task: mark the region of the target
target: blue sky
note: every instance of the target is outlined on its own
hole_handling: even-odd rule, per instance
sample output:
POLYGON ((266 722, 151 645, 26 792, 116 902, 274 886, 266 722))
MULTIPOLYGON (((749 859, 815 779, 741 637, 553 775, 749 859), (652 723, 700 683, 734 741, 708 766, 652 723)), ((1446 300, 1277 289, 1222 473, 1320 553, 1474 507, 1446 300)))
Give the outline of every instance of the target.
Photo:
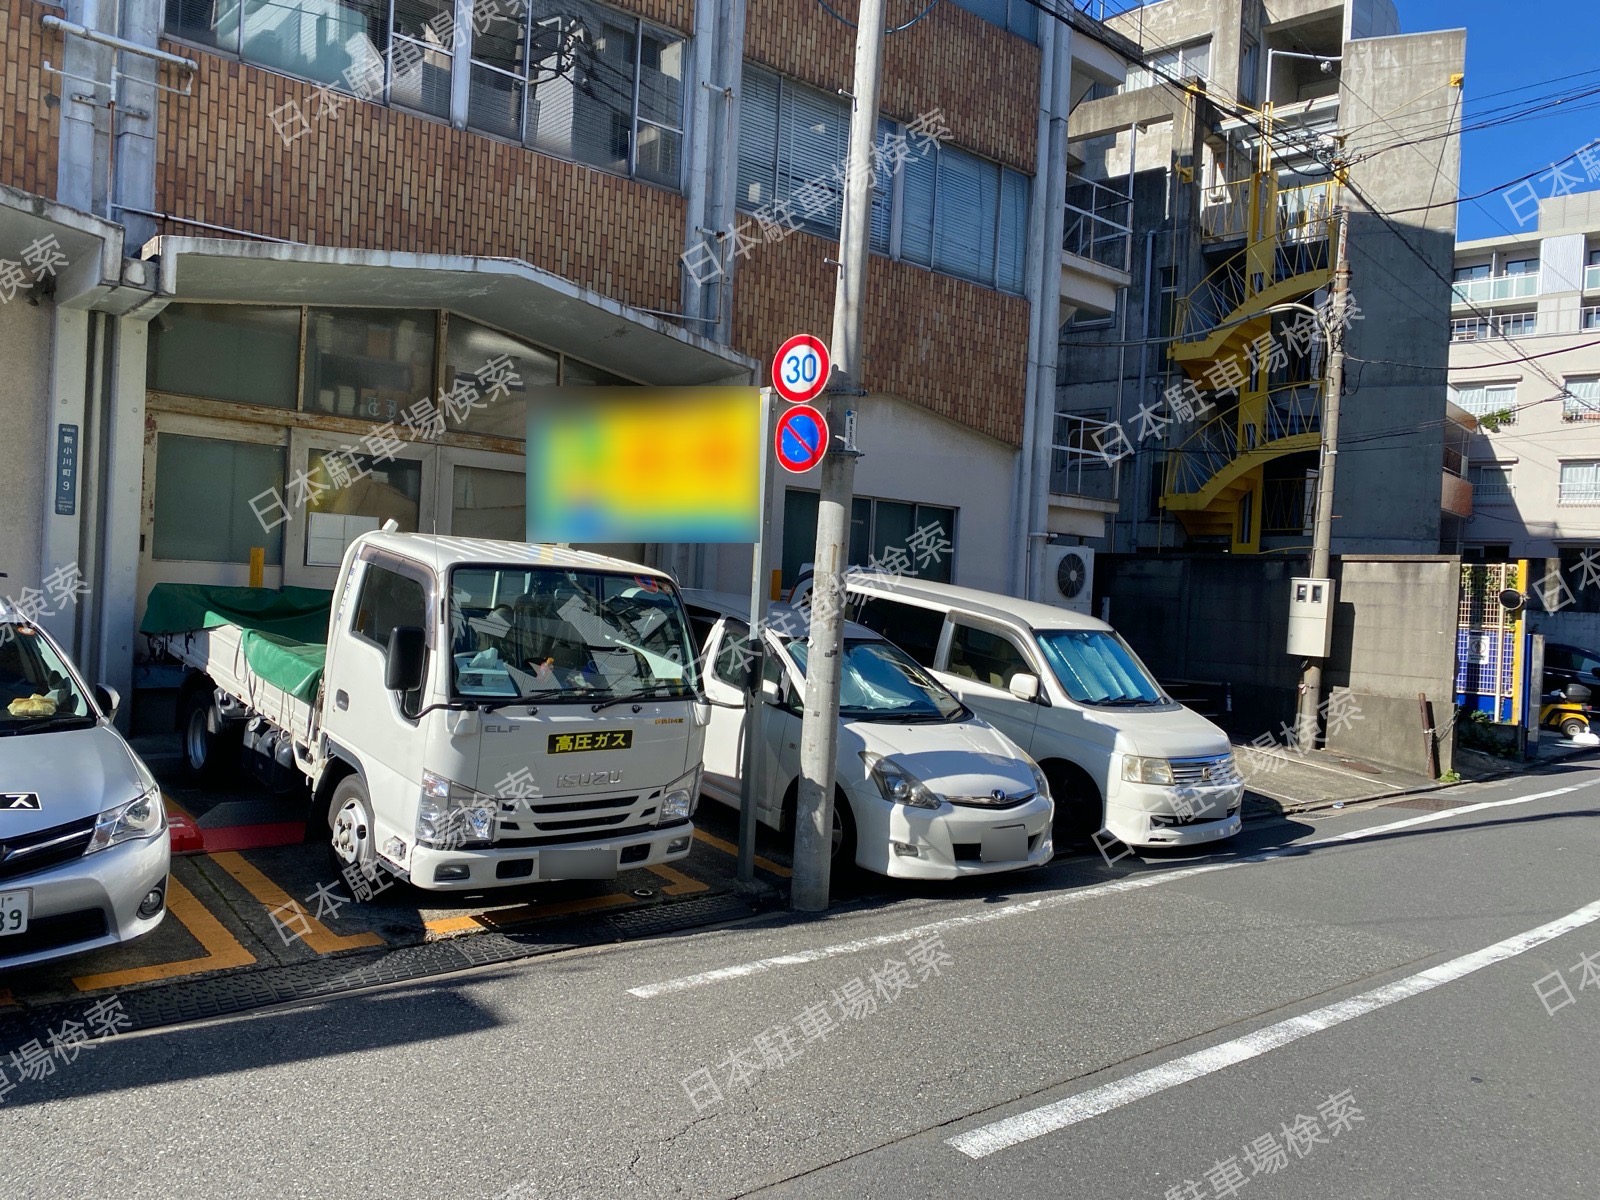
MULTIPOLYGON (((1524 0, 1519 4, 1481 0, 1395 0, 1404 33, 1459 27, 1468 29, 1464 119, 1470 125, 1476 112, 1560 89, 1600 88, 1600 5, 1594 0, 1524 0), (1489 94, 1529 85, 1543 85, 1503 96, 1489 94), (1549 84, 1542 81, 1587 72, 1579 78, 1549 84)), ((1472 195, 1535 170, 1547 172, 1553 162, 1571 155, 1581 146, 1600 138, 1600 94, 1559 106, 1545 109, 1534 119, 1463 135, 1460 194, 1472 195)), ((1459 206, 1459 238, 1466 239, 1534 229, 1533 220, 1520 224, 1503 194, 1493 194, 1459 206)), ((1600 179, 1587 179, 1584 167, 1574 162, 1565 168, 1583 181, 1571 190, 1584 191, 1600 187, 1600 179)), ((1541 196, 1551 195, 1552 179, 1533 180, 1541 196)), ((1515 199, 1526 200, 1526 190, 1517 192, 1515 199)), ((1520 205, 1523 215, 1531 216, 1530 208, 1520 205)))

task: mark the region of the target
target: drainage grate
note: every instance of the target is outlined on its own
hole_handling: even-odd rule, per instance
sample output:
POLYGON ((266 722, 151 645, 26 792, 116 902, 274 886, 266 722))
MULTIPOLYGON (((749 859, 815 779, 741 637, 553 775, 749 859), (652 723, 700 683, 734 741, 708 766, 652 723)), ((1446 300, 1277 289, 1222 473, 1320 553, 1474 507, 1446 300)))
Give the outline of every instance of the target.
MULTIPOLYGON (((234 1014, 263 1006, 337 995, 355 989, 441 975, 467 968, 528 958, 582 946, 657 936, 752 915, 756 910, 735 896, 714 895, 649 906, 597 920, 574 917, 550 919, 534 930, 517 933, 485 931, 422 944, 346 954, 292 965, 250 969, 119 993, 123 1011, 130 1020, 123 1033, 234 1014)), ((65 1018, 82 1022, 84 1011, 98 999, 87 997, 80 1001, 58 1003, 0 1017, 0 1048, 14 1048, 34 1038, 42 1039, 65 1018)))

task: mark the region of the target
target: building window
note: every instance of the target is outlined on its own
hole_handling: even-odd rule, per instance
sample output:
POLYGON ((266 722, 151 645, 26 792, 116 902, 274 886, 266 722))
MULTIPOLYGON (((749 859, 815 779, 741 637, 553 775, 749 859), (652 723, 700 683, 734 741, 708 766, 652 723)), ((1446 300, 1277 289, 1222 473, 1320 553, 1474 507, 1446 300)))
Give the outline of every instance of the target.
POLYGON ((1451 323, 1451 340, 1456 341, 1470 341, 1533 336, 1537 331, 1537 313, 1531 312, 1484 317, 1477 317, 1453 319, 1451 323))
MULTIPOLYGON (((842 185, 847 164, 850 118, 849 103, 746 64, 741 105, 737 194, 739 207, 834 239, 839 236, 842 205, 842 185)), ((894 181, 881 172, 875 179, 871 232, 872 250, 888 254, 894 181)), ((898 132, 894 122, 879 121, 880 143, 898 132)))
POLYGON ((1559 504, 1588 505, 1600 504, 1600 460, 1561 461, 1559 469, 1558 500, 1559 504))
POLYGON ((165 27, 170 35, 207 45, 276 71, 329 85, 348 86, 346 72, 366 70, 376 63, 380 81, 389 43, 389 0, 239 0, 217 3, 210 0, 166 0, 165 27))
POLYGON ((1156 85, 1168 80, 1186 81, 1195 78, 1209 81, 1211 38, 1205 38, 1186 44, 1156 51, 1147 57, 1147 65, 1129 70, 1124 90, 1131 91, 1156 85))
POLYGON ((463 418, 451 426, 463 432, 521 440, 526 436, 528 390, 557 386, 559 363, 558 355, 532 347, 465 318, 452 315, 448 322, 443 389, 474 385, 486 364, 503 358, 509 360, 517 381, 508 384, 508 392, 492 403, 483 403, 457 415, 463 418))
POLYGON ((1477 418, 1500 413, 1509 413, 1511 417, 1501 420, 1500 424, 1511 424, 1515 422, 1515 411, 1517 387, 1516 383, 1468 383, 1450 386, 1450 401, 1477 418))
POLYGON ((1491 264, 1485 263, 1464 267, 1458 267, 1454 269, 1453 277, 1455 282, 1466 282, 1474 280, 1490 278, 1491 264))
POLYGON ((264 547, 266 564, 282 564, 282 527, 267 531, 252 509, 251 499, 284 487, 286 451, 280 446, 160 433, 156 439, 152 556, 158 560, 248 564, 252 547, 264 547))
POLYGON ((1259 95, 1260 73, 1260 47, 1256 40, 1247 35, 1242 39, 1238 88, 1238 98, 1243 102, 1252 106, 1257 103, 1259 95))
MULTIPOLYGON (((856 496, 852 509, 847 565, 865 567, 877 565, 910 576, 938 582, 952 581, 956 531, 956 508, 856 496)), ((818 493, 791 488, 785 492, 782 564, 783 586, 792 586, 805 566, 811 563, 815 552, 818 493)))
POLYGON ((519 141, 534 150, 678 188, 681 184, 686 39, 624 14, 592 4, 539 0, 527 6, 514 2, 486 6, 473 41, 468 126, 519 141))
POLYGON ((1038 39, 1038 11, 1029 0, 955 0, 959 6, 993 24, 1035 43, 1038 39))
POLYGON ((1503 272, 1504 276, 1537 274, 1539 269, 1539 262, 1537 258, 1530 259, 1514 260, 1506 262, 1503 272))
POLYGON ((1600 329, 1600 306, 1589 306, 1581 310, 1581 329, 1586 330, 1600 329))
POLYGON ((304 385, 307 411, 381 422, 397 422, 416 403, 433 394, 436 315, 433 311, 312 309, 308 313, 304 385))
POLYGON ((1600 376, 1568 377, 1563 380, 1565 392, 1562 399, 1564 421, 1595 420, 1600 419, 1600 376))
POLYGON ((1513 495, 1511 479, 1512 469, 1511 464, 1468 464, 1468 478, 1471 485, 1474 502, 1492 503, 1509 501, 1513 495))
MULTIPOLYGON (((1030 178, 1020 173, 938 142, 912 137, 897 174, 878 176, 874 193, 870 240, 874 251, 1009 292, 1021 293, 1024 277, 1030 178), (900 204, 899 244, 890 240, 894 204, 900 204)), ((748 64, 744 72, 737 187, 738 206, 767 222, 801 228, 827 237, 838 237, 849 132, 849 104, 748 64)), ((891 121, 879 122, 880 144, 906 136, 904 130, 891 121)))
POLYGON ((155 391, 291 410, 296 407, 300 319, 299 307, 272 308, 229 305, 172 304, 152 320, 146 386, 155 391))

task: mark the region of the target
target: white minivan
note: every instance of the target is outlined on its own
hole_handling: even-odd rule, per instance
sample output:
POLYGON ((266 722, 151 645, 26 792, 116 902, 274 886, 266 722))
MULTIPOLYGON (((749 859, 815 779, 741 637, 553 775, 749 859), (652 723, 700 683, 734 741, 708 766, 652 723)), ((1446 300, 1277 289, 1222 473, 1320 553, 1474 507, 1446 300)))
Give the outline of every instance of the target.
MULTIPOLYGON (((1044 774, 1026 753, 958 700, 895 646, 870 630, 847 623, 844 634, 833 837, 833 861, 904 879, 950 879, 1041 865, 1051 860, 1053 806, 1044 774)), ((712 710, 706 733, 702 789, 707 796, 738 807, 745 723, 749 714, 751 661, 747 603, 734 596, 686 590, 682 599, 705 647, 704 688, 712 710)), ((764 660, 760 691, 767 702, 757 819, 774 829, 792 831, 799 776, 799 750, 808 644, 802 614, 775 605, 763 632, 764 660)))
POLYGON ((1106 830, 1129 846, 1189 846, 1229 837, 1240 831, 1243 787, 1227 734, 1215 724, 1172 700, 1111 625, 1070 610, 981 591, 893 575, 851 574, 847 586, 850 617, 893 641, 947 685, 963 702, 1023 747, 1045 772, 1057 807, 1055 836, 1058 843, 1106 830))

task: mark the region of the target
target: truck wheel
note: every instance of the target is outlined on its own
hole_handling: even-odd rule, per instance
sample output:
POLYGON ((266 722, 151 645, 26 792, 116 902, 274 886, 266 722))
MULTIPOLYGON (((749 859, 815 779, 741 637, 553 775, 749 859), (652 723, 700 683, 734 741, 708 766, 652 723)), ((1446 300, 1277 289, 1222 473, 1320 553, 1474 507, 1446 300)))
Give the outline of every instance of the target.
POLYGON ((369 879, 376 873, 376 855, 373 837, 373 819, 370 801, 364 784, 359 774, 350 774, 336 785, 329 807, 330 853, 334 870, 342 872, 346 867, 355 866, 369 879))
POLYGON ((194 780, 204 783, 216 782, 237 763, 241 731, 230 724, 217 721, 210 689, 197 687, 187 696, 180 720, 184 770, 194 780))

